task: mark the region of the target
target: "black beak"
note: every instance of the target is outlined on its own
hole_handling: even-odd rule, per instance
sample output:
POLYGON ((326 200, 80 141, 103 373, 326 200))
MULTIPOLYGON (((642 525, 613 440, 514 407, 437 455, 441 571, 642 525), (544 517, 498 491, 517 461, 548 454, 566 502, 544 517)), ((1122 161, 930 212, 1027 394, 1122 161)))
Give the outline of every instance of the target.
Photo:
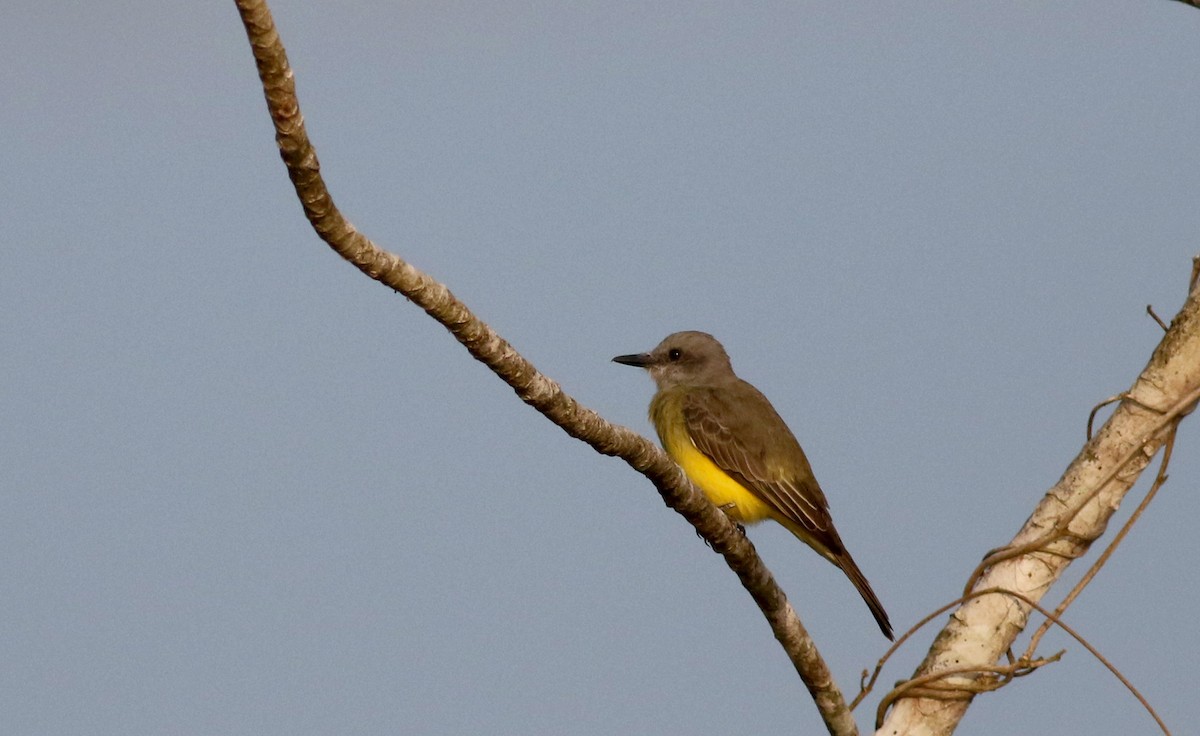
POLYGON ((651 364, 652 360, 650 354, 645 353, 639 354, 621 355, 613 358, 612 361, 620 364, 644 368, 651 364))

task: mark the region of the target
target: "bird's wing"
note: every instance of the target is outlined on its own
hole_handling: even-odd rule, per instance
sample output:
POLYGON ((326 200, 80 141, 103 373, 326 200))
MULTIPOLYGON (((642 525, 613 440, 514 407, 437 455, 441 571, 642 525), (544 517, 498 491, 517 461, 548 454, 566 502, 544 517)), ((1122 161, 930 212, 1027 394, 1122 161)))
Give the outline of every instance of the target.
POLYGON ((742 383, 744 389, 731 396, 726 392, 711 390, 690 391, 684 402, 683 411, 688 432, 696 447, 719 467, 783 516, 825 543, 839 547, 826 500, 797 441, 765 397, 750 385, 742 383), (747 403, 755 404, 754 411, 746 411, 747 403))

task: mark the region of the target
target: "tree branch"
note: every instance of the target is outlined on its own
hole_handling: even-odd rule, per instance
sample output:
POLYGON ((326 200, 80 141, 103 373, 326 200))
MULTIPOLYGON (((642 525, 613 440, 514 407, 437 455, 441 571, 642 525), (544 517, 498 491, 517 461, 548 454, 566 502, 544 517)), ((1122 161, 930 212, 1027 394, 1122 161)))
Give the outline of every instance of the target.
POLYGON ((1006 652, 1027 624, 1032 604, 1040 600, 1073 560, 1083 555, 1101 535, 1126 494, 1183 417, 1191 412, 1200 396, 1200 290, 1193 290, 1139 377, 1097 435, 1089 440, 1058 482, 1045 496, 1009 545, 988 555, 968 585, 970 593, 993 589, 1001 591, 973 597, 957 608, 914 675, 914 679, 943 673, 941 697, 902 697, 884 722, 879 734, 951 734, 979 689, 975 683, 1006 652), (957 693, 948 698, 947 688, 957 693))
POLYGON ((680 469, 654 444, 626 428, 611 424, 564 392, 557 383, 543 375, 508 343, 477 317, 443 285, 400 258, 376 246, 339 213, 321 177, 316 152, 307 136, 295 91, 294 77, 265 0, 236 0, 258 68, 281 155, 307 218, 324 242, 365 274, 397 291, 435 318, 477 359, 493 370, 519 397, 573 437, 607 455, 619 457, 652 481, 667 505, 683 515, 725 560, 761 609, 775 635, 812 696, 831 734, 857 734, 855 723, 830 672, 784 594, 746 537, 687 480, 680 469))

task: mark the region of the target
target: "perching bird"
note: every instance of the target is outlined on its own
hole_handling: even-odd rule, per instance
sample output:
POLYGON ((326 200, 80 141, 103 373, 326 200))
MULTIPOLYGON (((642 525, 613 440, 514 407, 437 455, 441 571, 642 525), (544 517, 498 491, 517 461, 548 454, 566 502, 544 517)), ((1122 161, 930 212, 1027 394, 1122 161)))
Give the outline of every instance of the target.
POLYGON ((833 524, 827 502, 800 444, 765 396, 750 384, 737 377, 722 345, 708 333, 690 331, 671 334, 649 353, 616 356, 614 362, 645 368, 658 386, 648 412, 665 450, 709 500, 737 523, 752 524, 768 518, 778 522, 846 574, 866 603, 886 638, 893 639, 892 628, 885 610, 841 540, 833 524))

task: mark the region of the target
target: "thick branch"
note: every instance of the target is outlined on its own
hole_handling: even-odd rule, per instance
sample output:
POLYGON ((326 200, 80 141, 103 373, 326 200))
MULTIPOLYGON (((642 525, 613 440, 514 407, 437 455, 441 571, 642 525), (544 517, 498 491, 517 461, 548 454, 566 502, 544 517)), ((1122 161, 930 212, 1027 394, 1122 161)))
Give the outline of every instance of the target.
MULTIPOLYGON (((1010 545, 989 555, 985 568, 971 587, 972 591, 995 589, 1013 591, 1033 602, 1040 600, 1073 560, 1086 553, 1092 542, 1102 535, 1111 516, 1181 417, 1191 411, 1200 393, 1200 290, 1194 290, 1129 392, 1100 432, 1085 445, 1058 483, 1049 490, 1010 545)), ((969 599, 953 613, 913 677, 952 671, 965 672, 941 679, 941 697, 912 697, 899 700, 878 734, 951 734, 969 706, 978 682, 1025 628, 1031 608, 1026 601, 1000 592, 969 599)))
POLYGON ((628 429, 610 423, 566 394, 557 383, 538 372, 533 365, 477 317, 444 286, 398 257, 379 248, 359 232, 339 213, 320 175, 316 153, 307 136, 295 91, 293 75, 266 3, 261 0, 236 1, 253 50, 282 157, 306 215, 320 237, 339 254, 369 276, 401 293, 448 329, 476 359, 487 365, 524 400, 569 434, 604 454, 620 457, 651 480, 669 507, 682 514, 726 561, 763 612, 774 633, 814 699, 831 734, 856 734, 856 726, 828 669, 785 596, 747 538, 719 511, 691 486, 677 466, 651 442, 628 429))

